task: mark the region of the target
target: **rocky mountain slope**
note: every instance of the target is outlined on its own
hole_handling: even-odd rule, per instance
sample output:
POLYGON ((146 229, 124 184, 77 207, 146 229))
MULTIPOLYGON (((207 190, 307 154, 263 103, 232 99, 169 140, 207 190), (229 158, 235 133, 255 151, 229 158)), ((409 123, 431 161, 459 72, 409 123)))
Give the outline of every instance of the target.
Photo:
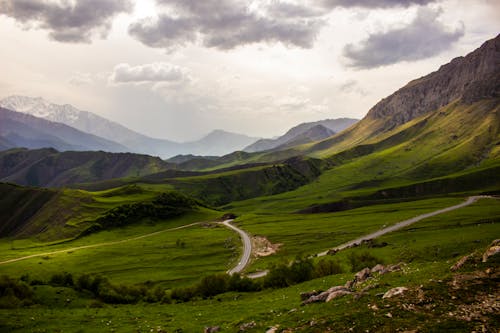
POLYGON ((216 130, 196 141, 181 143, 169 140, 153 138, 131 130, 120 124, 107 119, 90 112, 80 110, 68 104, 62 105, 52 103, 43 99, 23 96, 10 96, 0 100, 0 106, 12 110, 48 120, 65 124, 84 132, 89 133, 118 143, 127 148, 123 151, 153 155, 165 158, 181 154, 214 155, 224 155, 243 148, 259 138, 256 138, 220 130, 216 130))
POLYGON ((78 130, 69 126, 39 118, 26 114, 12 111, 4 108, 0 108, 0 136, 3 142, 4 148, 18 147, 35 148, 52 147, 61 150, 103 150, 113 152, 119 152, 126 151, 127 148, 117 143, 78 130))
POLYGON ((328 119, 319 121, 300 124, 292 128, 283 135, 275 139, 261 139, 248 146, 243 150, 246 152, 256 152, 274 149, 280 146, 291 146, 291 143, 296 140, 301 143, 307 143, 324 139, 336 133, 340 132, 356 123, 359 120, 348 118, 340 118, 338 119, 328 119), (316 134, 306 133, 319 124, 330 131, 323 130, 321 134, 318 127, 316 130, 316 134), (305 139, 310 136, 310 141, 305 139))
MULTIPOLYGON (((314 155, 327 155, 353 147, 358 144, 374 142, 388 135, 389 132, 411 121, 440 111, 440 109, 454 103, 458 105, 469 105, 486 100, 497 100, 500 96, 500 35, 486 42, 478 49, 465 56, 454 59, 449 63, 442 66, 435 72, 416 80, 411 81, 405 86, 376 104, 361 121, 346 131, 313 145, 308 152, 314 155)), ((468 123, 467 126, 473 126, 473 123, 468 123)))

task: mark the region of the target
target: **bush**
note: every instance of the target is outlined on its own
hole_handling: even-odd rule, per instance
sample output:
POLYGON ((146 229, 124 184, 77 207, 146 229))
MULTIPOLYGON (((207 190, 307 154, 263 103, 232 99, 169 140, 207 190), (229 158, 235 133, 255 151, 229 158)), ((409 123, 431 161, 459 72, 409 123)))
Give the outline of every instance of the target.
POLYGON ((57 286, 72 287, 74 286, 74 283, 72 274, 65 272, 62 273, 54 274, 49 281, 49 284, 53 286, 57 286))
POLYGON ((316 263, 314 270, 314 277, 322 277, 336 274, 340 274, 344 272, 341 266, 337 261, 328 259, 321 259, 320 261, 316 263))
POLYGON ((0 276, 0 308, 15 308, 20 306, 29 305, 33 304, 33 292, 30 286, 24 282, 19 280, 12 279, 6 276, 0 276))
POLYGON ((175 288, 172 290, 170 295, 171 299, 182 302, 186 302, 192 299, 196 295, 196 291, 195 288, 189 287, 187 288, 175 288))
POLYGON ((208 297, 217 295, 228 291, 228 287, 229 277, 227 274, 215 274, 217 275, 212 275, 202 278, 196 289, 198 294, 204 297, 208 297))
POLYGON ((265 288, 283 288, 288 286, 288 278, 290 271, 288 266, 284 264, 281 264, 271 267, 268 274, 265 276, 263 284, 265 288))
POLYGON ((289 273, 287 281, 289 285, 295 284, 306 281, 311 280, 313 277, 314 267, 313 263, 311 259, 307 259, 298 258, 292 263, 289 269, 289 273))
POLYGON ((352 252, 348 257, 351 267, 352 272, 356 272, 364 268, 368 267, 372 267, 380 263, 384 263, 381 260, 375 257, 369 253, 368 252, 364 252, 360 253, 352 252))
POLYGON ((258 283, 253 280, 246 277, 242 278, 240 274, 234 274, 229 278, 228 287, 228 291, 247 292, 258 291, 262 288, 261 287, 258 283))

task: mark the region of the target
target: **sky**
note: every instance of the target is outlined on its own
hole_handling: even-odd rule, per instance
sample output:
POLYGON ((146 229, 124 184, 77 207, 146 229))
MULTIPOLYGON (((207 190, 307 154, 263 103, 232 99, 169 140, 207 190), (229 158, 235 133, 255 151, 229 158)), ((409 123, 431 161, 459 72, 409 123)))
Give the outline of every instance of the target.
POLYGON ((341 117, 362 118, 373 105, 410 81, 430 73, 457 56, 464 56, 500 33, 500 1, 492 0, 153 0, 0 0, 0 98, 15 95, 41 97, 58 104, 68 104, 95 113, 150 136, 180 141, 198 139, 212 130, 219 129, 260 137, 274 137, 302 122, 341 117))

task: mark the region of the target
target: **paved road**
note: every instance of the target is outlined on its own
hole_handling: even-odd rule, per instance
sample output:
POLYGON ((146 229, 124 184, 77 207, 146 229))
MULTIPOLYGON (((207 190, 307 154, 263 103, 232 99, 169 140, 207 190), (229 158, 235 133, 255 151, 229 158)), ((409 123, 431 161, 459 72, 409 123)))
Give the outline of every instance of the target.
POLYGON ((153 236, 169 231, 177 230, 187 228, 196 225, 200 224, 202 222, 197 222, 191 224, 185 225, 178 227, 166 229, 151 233, 131 238, 118 241, 108 242, 69 248, 64 249, 50 252, 35 254, 27 256, 11 259, 5 261, 1 261, 0 265, 19 261, 37 257, 46 256, 68 252, 73 252, 78 250, 85 249, 100 247, 114 245, 128 242, 145 238, 153 236))
POLYGON ((231 224, 229 224, 235 220, 230 219, 222 222, 223 225, 239 233, 242 239, 243 243, 243 254, 237 266, 229 270, 227 273, 231 275, 235 273, 239 273, 248 265, 250 258, 252 247, 250 238, 246 232, 242 230, 231 224))
MULTIPOLYGON (((493 198, 489 196, 471 196, 463 203, 445 208, 432 212, 420 215, 415 217, 398 223, 386 228, 382 229, 370 234, 361 237, 338 246, 331 249, 333 251, 337 251, 345 249, 350 247, 354 245, 359 245, 362 241, 376 238, 399 229, 406 227, 410 225, 423 219, 427 218, 458 209, 469 205, 475 202, 480 199, 487 198, 493 198)), ((328 251, 320 252, 317 256, 324 256, 328 254, 329 249, 328 251)))

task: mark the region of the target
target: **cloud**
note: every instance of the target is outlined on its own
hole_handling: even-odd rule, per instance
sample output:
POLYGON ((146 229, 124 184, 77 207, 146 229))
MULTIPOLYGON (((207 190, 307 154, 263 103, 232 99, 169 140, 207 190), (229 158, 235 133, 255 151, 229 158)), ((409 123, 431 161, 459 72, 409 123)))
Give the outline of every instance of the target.
POLYGON ((463 24, 451 32, 447 27, 437 20, 442 11, 439 9, 435 10, 425 7, 418 9, 415 19, 407 26, 373 34, 372 34, 358 45, 350 44, 346 45, 343 51, 343 55, 348 59, 350 67, 362 69, 366 69, 393 64, 403 61, 414 61, 431 57, 436 55, 450 48, 452 44, 462 37, 465 29, 463 24))
POLYGON ((179 83, 189 81, 188 71, 186 69, 164 62, 157 62, 159 63, 154 63, 135 66, 131 66, 126 63, 118 64, 109 78, 111 82, 119 84, 122 83, 179 83))
POLYGON ((93 37, 97 36, 103 38, 107 37, 112 24, 112 19, 120 13, 132 11, 132 3, 128 0, 79 0, 72 2, 68 1, 34 0, 0 0, 0 14, 13 18, 27 28, 47 30, 51 39, 61 42, 74 43, 90 43, 93 37))
POLYGON ((380 8, 409 7, 413 5, 426 5, 430 3, 436 2, 438 0, 319 0, 318 2, 323 6, 327 8, 333 8, 337 7, 350 8, 355 7, 375 9, 376 8, 380 8))
POLYGON ((297 5, 285 5, 288 16, 285 17, 283 12, 276 16, 276 6, 284 6, 279 2, 273 2, 269 7, 250 8, 245 2, 236 0, 158 0, 158 3, 169 9, 168 13, 162 13, 154 21, 150 18, 140 20, 129 27, 129 34, 144 44, 151 47, 170 49, 190 43, 200 42, 206 47, 226 50, 253 43, 278 43, 303 48, 311 48, 320 29, 324 24, 322 19, 314 15, 311 9, 297 5))

